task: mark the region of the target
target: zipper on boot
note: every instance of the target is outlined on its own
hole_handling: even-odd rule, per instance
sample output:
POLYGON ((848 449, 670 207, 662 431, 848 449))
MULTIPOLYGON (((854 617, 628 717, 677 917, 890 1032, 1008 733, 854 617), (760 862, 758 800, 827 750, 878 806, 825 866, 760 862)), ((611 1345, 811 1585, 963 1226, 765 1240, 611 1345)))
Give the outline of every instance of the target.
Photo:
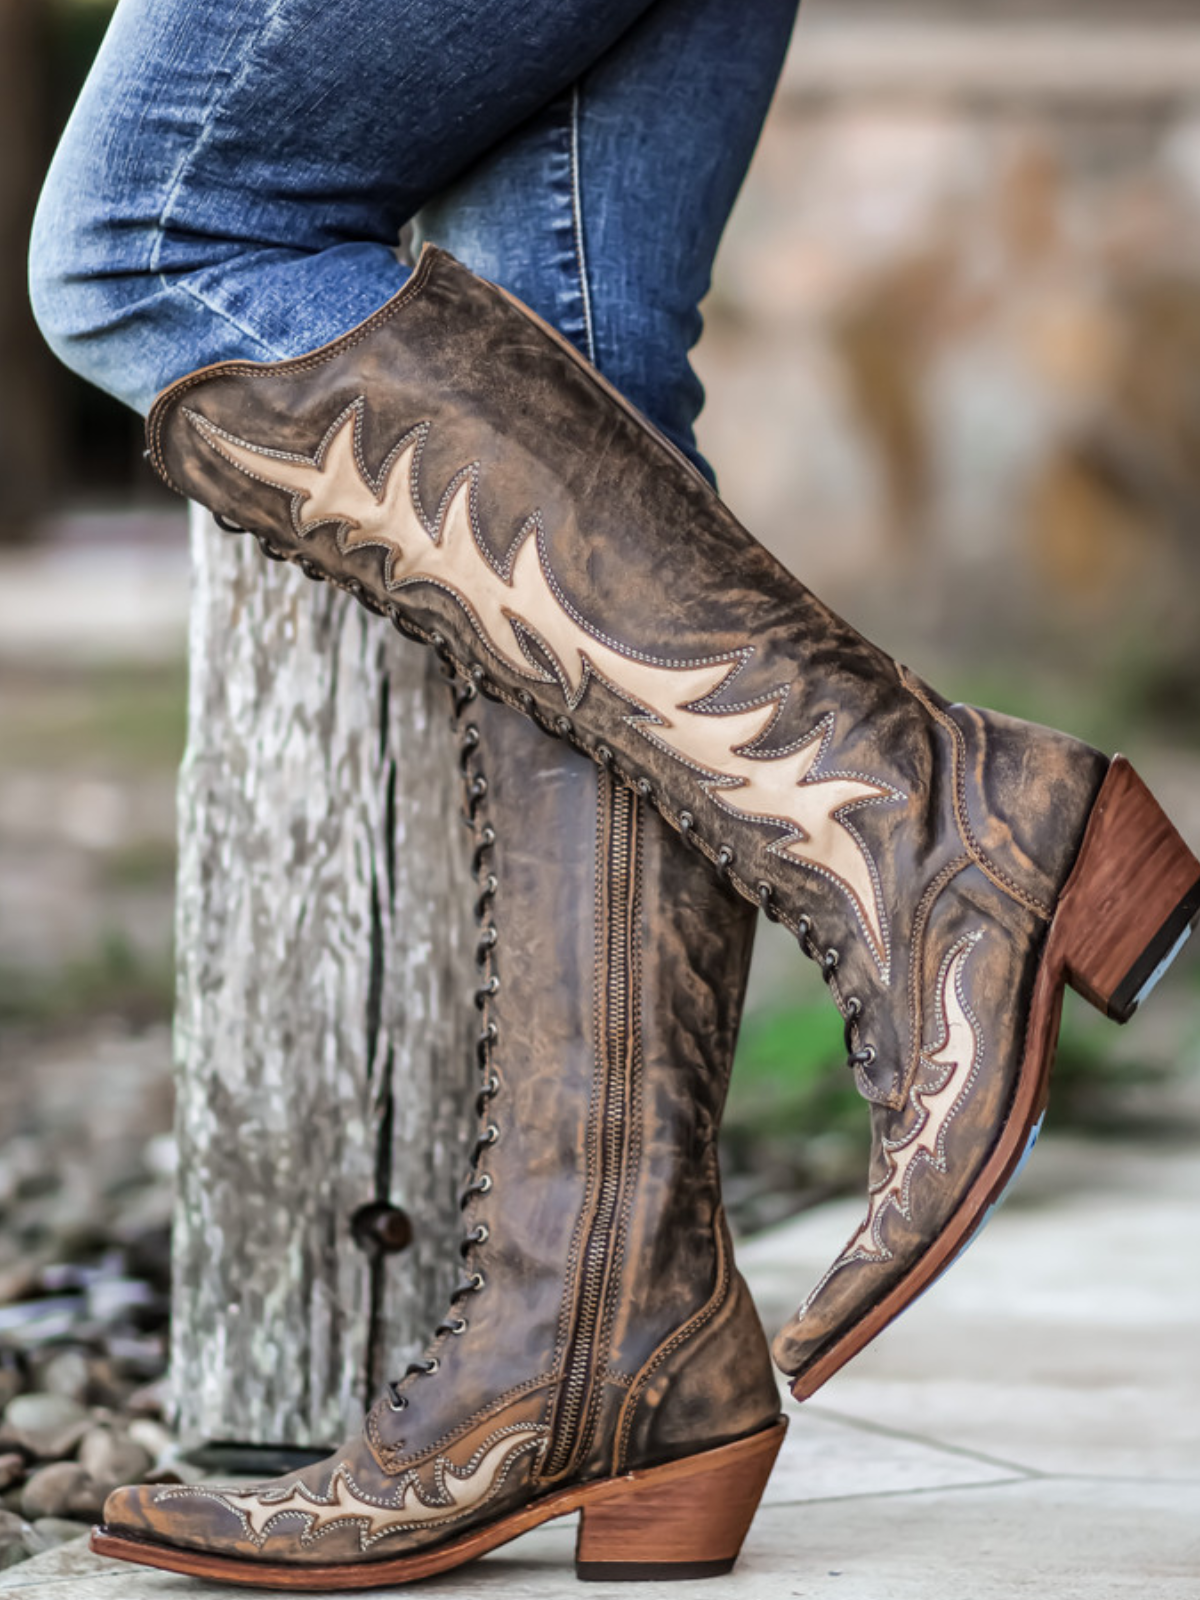
POLYGON ((571 1467, 582 1446, 595 1385, 598 1340, 609 1298, 611 1269, 625 1186, 637 1044, 633 989, 634 925, 637 907, 637 799, 627 788, 600 774, 600 839, 598 843, 598 939, 602 954, 596 976, 604 995, 597 1031, 597 1099, 589 1132, 597 1158, 593 1208, 582 1238, 575 1309, 564 1356, 562 1387, 543 1475, 556 1478, 571 1467))

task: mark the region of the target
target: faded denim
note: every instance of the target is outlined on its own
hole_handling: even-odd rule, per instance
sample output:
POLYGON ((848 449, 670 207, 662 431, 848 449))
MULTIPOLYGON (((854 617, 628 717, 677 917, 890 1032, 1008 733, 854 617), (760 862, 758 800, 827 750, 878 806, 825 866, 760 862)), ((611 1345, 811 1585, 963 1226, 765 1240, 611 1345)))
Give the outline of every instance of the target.
POLYGON ((716 246, 753 151, 789 38, 797 0, 765 0, 752 11, 709 0, 361 0, 349 8, 312 0, 122 0, 47 176, 31 243, 31 296, 46 339, 69 366, 142 412, 166 383, 222 358, 277 359, 305 352, 350 329, 393 295, 408 275, 393 246, 407 223, 513 291, 559 328, 679 445, 695 456, 692 429, 704 396, 689 364, 716 246))

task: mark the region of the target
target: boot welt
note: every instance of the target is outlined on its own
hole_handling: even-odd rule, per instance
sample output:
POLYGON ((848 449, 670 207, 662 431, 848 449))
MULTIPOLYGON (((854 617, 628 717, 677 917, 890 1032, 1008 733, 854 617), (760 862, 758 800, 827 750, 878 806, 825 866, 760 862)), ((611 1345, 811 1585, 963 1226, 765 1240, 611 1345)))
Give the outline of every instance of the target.
POLYGON ((921 1258, 870 1310, 792 1376, 791 1392, 798 1401, 809 1397, 896 1318, 954 1261, 984 1226, 1024 1164, 1037 1137, 1047 1104, 1065 988, 1068 983, 1112 1021, 1127 1022, 1183 947, 1200 917, 1200 865, 1125 757, 1116 756, 1095 802, 1076 863, 1061 895, 1046 939, 1031 1002, 1022 1067, 1008 1116, 990 1156, 958 1208, 921 1258))
POLYGON ((304 1590, 345 1590, 389 1586, 432 1576, 478 1558, 545 1522, 577 1510, 582 1512, 575 1556, 577 1577, 598 1581, 695 1579, 727 1573, 734 1565, 781 1446, 788 1422, 782 1417, 765 1429, 739 1441, 667 1464, 558 1490, 447 1542, 399 1557, 323 1566, 271 1563, 173 1546, 94 1528, 90 1547, 95 1554, 220 1582, 253 1587, 304 1590))

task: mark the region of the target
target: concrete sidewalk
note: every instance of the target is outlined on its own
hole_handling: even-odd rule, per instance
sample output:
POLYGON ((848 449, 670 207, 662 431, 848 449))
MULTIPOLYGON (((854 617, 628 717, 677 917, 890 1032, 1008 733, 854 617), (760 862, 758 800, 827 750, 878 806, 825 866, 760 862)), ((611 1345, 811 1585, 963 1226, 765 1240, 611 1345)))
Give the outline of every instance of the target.
MULTIPOLYGON (((873 1346, 802 1408, 791 1404, 789 1438, 735 1575, 700 1585, 595 1585, 589 1592, 625 1600, 634 1594, 694 1592, 712 1600, 998 1600, 1035 1594, 1041 1600, 1196 1600, 1200 1577, 1200 1152, 1049 1141, 1037 1156, 1018 1193, 960 1265, 873 1346)), ((97 1559, 75 1546, 37 1558, 0 1578, 0 1593, 20 1600, 203 1600, 231 1590, 97 1559)), ((769 1326, 777 1326, 802 1287, 816 1279, 858 1220, 859 1205, 838 1202, 755 1239, 740 1256, 769 1326)), ((555 1600, 581 1594, 572 1571, 573 1528, 569 1520, 536 1531, 483 1561, 421 1586, 421 1592, 477 1594, 503 1600, 555 1600)))

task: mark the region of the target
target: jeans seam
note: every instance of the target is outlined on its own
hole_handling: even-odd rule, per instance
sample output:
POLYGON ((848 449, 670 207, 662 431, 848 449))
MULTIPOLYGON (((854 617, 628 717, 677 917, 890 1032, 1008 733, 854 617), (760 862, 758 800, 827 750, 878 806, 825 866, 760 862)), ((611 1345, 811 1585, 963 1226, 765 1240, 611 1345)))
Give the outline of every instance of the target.
POLYGON ((272 362, 289 359, 288 353, 279 351, 262 339, 259 333, 244 325, 223 307, 211 301, 193 286, 185 282, 173 282, 160 272, 159 279, 167 293, 183 294, 203 306, 209 314, 219 318, 230 327, 236 329, 239 334, 254 343, 272 362))
MULTIPOLYGON (((208 142, 221 107, 234 87, 244 80, 249 70, 251 49, 274 22, 279 10, 279 0, 271 0, 266 15, 260 17, 252 39, 244 45, 237 71, 224 76, 204 109, 203 119, 187 149, 182 152, 158 211, 156 229, 147 270, 157 276, 163 287, 169 290, 173 285, 160 266, 163 246, 170 227, 169 220, 171 209, 183 189, 190 171, 200 150, 208 142)), ((197 299, 207 307, 209 303, 197 295, 197 299)), ((234 320, 225 316, 232 326, 239 326, 234 320)))
POLYGON ((572 220, 576 261, 581 294, 587 355, 592 364, 596 364, 595 340, 586 252, 584 240, 580 164, 580 111, 581 91, 578 83, 572 86, 570 106, 570 177, 572 220))

